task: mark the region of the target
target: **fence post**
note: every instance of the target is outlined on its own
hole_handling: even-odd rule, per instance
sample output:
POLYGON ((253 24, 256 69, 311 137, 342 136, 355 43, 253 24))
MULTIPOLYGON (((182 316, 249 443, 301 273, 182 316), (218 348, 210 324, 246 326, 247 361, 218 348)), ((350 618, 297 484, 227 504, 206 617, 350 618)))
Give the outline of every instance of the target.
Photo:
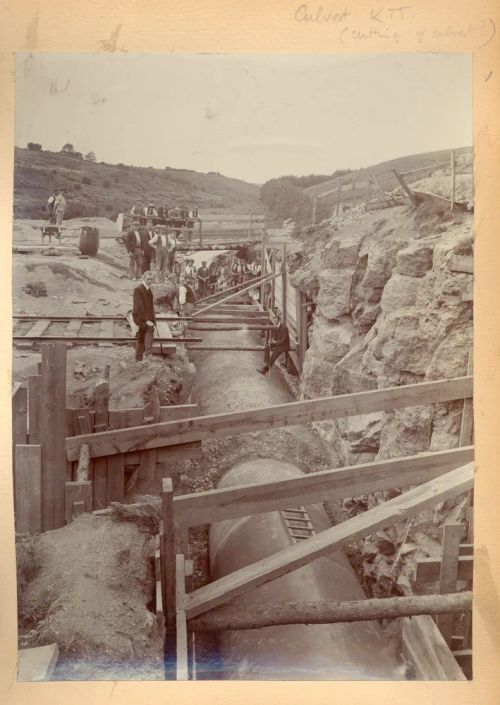
POLYGON ((188 651, 187 628, 186 616, 183 605, 185 594, 185 559, 183 554, 177 554, 175 564, 176 611, 175 638, 176 636, 176 680, 188 680, 189 675, 188 670, 188 651))
POLYGON ((318 198, 315 194, 313 198, 312 217, 312 222, 313 226, 316 222, 317 212, 317 202, 318 198))
POLYGON ((450 210, 452 211, 454 210, 455 196, 456 174, 456 165, 455 154, 453 150, 451 152, 451 189, 450 202, 451 200, 450 210))
POLYGON ((42 497, 42 532, 63 527, 65 523, 65 499, 66 465, 65 439, 66 433, 66 358, 67 352, 66 343, 51 343, 42 345, 42 360, 41 401, 44 411, 40 417, 41 463, 42 471, 41 493, 42 497))
POLYGON ((162 505, 162 524, 163 534, 161 538, 162 543, 160 547, 161 555, 161 578, 163 586, 164 602, 163 607, 165 618, 165 661, 167 678, 171 678, 175 674, 176 646, 175 630, 176 626, 176 562, 173 494, 173 484, 171 478, 163 478, 162 483, 162 491, 161 495, 162 505))
MULTIPOLYGON (((456 592, 457 588, 458 571, 459 549, 462 531, 462 526, 460 522, 445 524, 443 532, 443 552, 441 564, 440 579, 440 593, 444 594, 456 592)), ((453 629, 455 615, 451 614, 438 615, 437 624, 447 644, 450 646, 453 629)))
POLYGON ((282 320, 284 325, 287 326, 287 270, 286 263, 287 251, 287 247, 286 242, 282 242, 282 261, 281 265, 282 281, 282 320))

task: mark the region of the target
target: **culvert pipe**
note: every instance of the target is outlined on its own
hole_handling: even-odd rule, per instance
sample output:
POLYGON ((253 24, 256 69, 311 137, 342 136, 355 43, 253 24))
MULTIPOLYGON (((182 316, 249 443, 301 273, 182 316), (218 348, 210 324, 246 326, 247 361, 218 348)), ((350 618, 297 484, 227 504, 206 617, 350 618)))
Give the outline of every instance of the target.
MULTIPOLYGON (((404 667, 396 652, 395 644, 387 638, 377 622, 362 622, 316 625, 287 625, 218 633, 223 678, 249 680, 392 680, 404 678, 404 667)), ((211 579, 215 580, 330 527, 330 522, 322 505, 311 505, 215 523, 209 530, 209 552, 211 579)), ((266 379, 255 370, 262 364, 262 357, 254 352, 221 352, 214 353, 198 353, 192 356, 198 370, 193 387, 193 400, 199 403, 203 413, 216 413, 282 403, 291 401, 279 375, 275 370, 266 379)), ((258 610, 260 605, 291 601, 335 601, 367 599, 343 549, 337 549, 327 556, 231 600, 231 606, 258 610)), ((299 437, 306 450, 317 444, 309 429, 295 427, 244 435, 233 439, 222 462, 228 466, 217 484, 219 488, 251 483, 292 478, 303 473, 295 461, 294 452, 288 453, 299 437)), ((241 331, 237 333, 212 333, 206 336, 207 343, 221 345, 232 343, 244 346, 255 345, 259 338, 253 331, 241 331)))

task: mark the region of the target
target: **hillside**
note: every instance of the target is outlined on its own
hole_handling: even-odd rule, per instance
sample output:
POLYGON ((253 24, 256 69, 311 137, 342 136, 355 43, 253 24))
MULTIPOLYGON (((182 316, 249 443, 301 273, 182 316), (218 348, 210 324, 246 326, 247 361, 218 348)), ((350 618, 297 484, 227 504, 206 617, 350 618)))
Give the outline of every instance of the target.
MULTIPOLYGON (((355 170, 348 174, 309 187, 304 191, 311 197, 317 196, 335 189, 340 185, 350 184, 353 182, 366 182, 368 178, 376 178, 382 189, 389 192, 395 189, 398 185, 392 170, 396 169, 399 173, 420 169, 428 166, 433 167, 438 163, 450 162, 450 149, 431 152, 406 156, 387 161, 365 168, 355 170)), ((425 171, 419 171, 414 174, 408 174, 405 178, 407 182, 411 183, 420 179, 425 175, 425 171)), ((472 147, 462 147, 454 150, 457 158, 463 155, 472 155, 472 147)))
POLYGON ((66 217, 105 216, 114 219, 118 213, 128 209, 138 200, 157 204, 197 206, 201 208, 228 209, 258 212, 262 210, 259 198, 260 191, 259 186, 211 172, 207 174, 193 171, 168 168, 162 169, 107 164, 81 160, 63 153, 30 151, 26 149, 16 148, 14 170, 14 218, 39 218, 44 215, 42 209, 51 193, 59 187, 65 188, 68 202, 66 217))

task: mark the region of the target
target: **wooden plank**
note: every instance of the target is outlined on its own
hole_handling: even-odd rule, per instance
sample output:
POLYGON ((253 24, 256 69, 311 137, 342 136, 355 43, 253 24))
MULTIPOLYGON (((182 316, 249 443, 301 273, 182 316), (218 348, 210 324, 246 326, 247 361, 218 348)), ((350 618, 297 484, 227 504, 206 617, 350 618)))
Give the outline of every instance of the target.
POLYGON ((472 680, 473 676, 472 663, 472 650, 468 649, 464 649, 462 650, 458 650, 452 651, 453 656, 462 670, 467 680, 472 680))
POLYGON ((74 318, 76 319, 70 319, 63 334, 65 336, 71 337, 78 336, 80 330, 83 324, 83 319, 74 318))
POLYGON ((231 294, 223 296, 224 298, 214 303, 208 305, 202 309, 195 310, 192 315, 192 318, 199 316, 215 308, 228 301, 232 300, 243 293, 247 293, 261 284, 271 281, 275 276, 280 276, 280 274, 274 274, 254 279, 250 284, 248 284, 242 289, 231 294))
POLYGON ((23 682, 46 681, 51 680, 56 665, 59 657, 59 649, 57 644, 50 644, 50 645, 18 650, 17 659, 17 680, 23 682))
POLYGON ((50 326, 52 321, 49 319, 47 320, 37 320, 33 326, 27 331, 27 335, 31 337, 37 337, 42 336, 45 332, 50 326))
POLYGON ((73 520, 84 513, 85 513, 86 510, 85 503, 82 499, 82 501, 73 501, 72 520, 73 520))
POLYGON ((402 635, 403 645, 403 653, 413 666, 415 678, 421 680, 449 680, 458 681, 465 680, 465 676, 453 656, 431 616, 423 615, 403 619, 403 631, 402 635))
POLYGON ((197 404, 185 404, 181 405, 160 406, 160 421, 167 421, 185 418, 191 418, 195 416, 199 413, 199 408, 197 404))
POLYGON ((448 261, 448 266, 451 271, 460 273, 464 273, 473 274, 473 259, 472 255, 451 255, 448 261))
POLYGON ((65 520, 67 524, 71 522, 73 517, 73 506, 75 502, 84 502, 85 512, 89 513, 93 511, 92 486, 92 482, 88 481, 74 481, 65 483, 65 520))
MULTIPOLYGON (((126 456, 123 453, 108 457, 107 492, 107 503, 114 501, 119 502, 123 502, 125 493, 125 460, 126 456)), ((127 419, 127 411, 108 411, 108 420, 109 424, 116 428, 122 428, 126 427, 127 419)))
POLYGON ((378 411, 390 411, 397 408, 465 398, 472 394, 472 377, 463 377, 447 380, 427 382, 383 389, 289 403, 247 411, 233 412, 155 424, 142 428, 133 428, 75 437, 66 439, 67 459, 74 460, 78 458, 80 443, 89 442, 91 457, 111 455, 115 453, 161 447, 198 440, 210 439, 236 434, 307 423, 378 411))
MULTIPOLYGON (((459 548, 462 532, 462 524, 457 522, 451 523, 445 523, 443 531, 443 553, 440 570, 440 577, 439 592, 442 594, 456 592, 457 588, 459 553, 459 548)), ((450 645, 453 632, 454 620, 454 616, 449 614, 444 614, 437 617, 437 625, 441 632, 447 644, 450 645)))
MULTIPOLYGON (((139 477, 143 479, 154 479, 155 477, 157 458, 158 453, 156 449, 144 451, 141 455, 141 465, 139 473, 139 477)), ((157 386, 155 384, 151 391, 151 404, 152 422, 156 423, 160 421, 160 405, 157 386)))
MULTIPOLYGON (((434 558, 425 558, 417 561, 416 579, 417 583, 432 582, 439 581, 441 565, 441 560, 434 558)), ((473 580, 473 556, 469 555, 459 556, 457 570, 457 579, 469 581, 473 580)))
POLYGON ((473 447, 431 452, 317 472, 290 479, 263 483, 243 485, 177 496, 173 499, 176 521, 180 526, 194 526, 283 509, 293 506, 294 502, 304 505, 326 501, 334 501, 371 492, 420 484, 471 461, 473 457, 473 447))
POLYGON ((162 488, 161 497, 162 503, 163 551, 162 580, 165 586, 165 602, 164 607, 166 614, 166 626, 168 631, 172 631, 175 626, 176 604, 176 568, 175 535, 173 503, 173 485, 171 477, 162 479, 162 488))
POLYGON ((185 600, 186 616, 191 618, 220 605, 237 596, 299 568, 322 556, 327 555, 346 542, 373 533, 423 509, 468 490, 473 484, 474 471, 472 462, 406 492, 355 517, 234 572, 187 595, 185 600))
POLYGON ((21 385, 17 385, 14 390, 12 396, 12 422, 13 444, 27 444, 27 431, 28 409, 27 401, 28 399, 28 392, 26 387, 21 385))
POLYGON ((42 373, 41 396, 43 407, 43 412, 40 417, 40 427, 42 470, 42 531, 60 528, 65 524, 65 502, 66 458, 64 448, 64 440, 66 433, 65 424, 60 421, 66 418, 66 345, 59 343, 48 343, 42 346, 42 373))
POLYGON ((42 529, 41 514, 41 445, 21 445, 17 444, 15 448, 15 475, 14 480, 15 502, 15 519, 16 533, 21 534, 29 533, 33 534, 40 533, 42 529))
POLYGON ((173 462, 179 460, 198 459, 202 459, 202 443, 198 441, 175 445, 158 449, 157 462, 173 462))
POLYGON ((187 630, 186 615, 181 606, 183 603, 185 595, 185 559, 183 554, 177 554, 175 563, 176 583, 176 604, 178 605, 176 613, 176 681, 188 680, 189 676, 188 671, 188 651, 187 630))
POLYGON ((401 175, 397 170, 394 169, 392 170, 401 186, 404 192, 410 201, 412 208, 416 208, 417 202, 415 196, 409 188, 404 179, 401 175))
POLYGON ((456 176, 456 164, 455 155, 454 151, 451 151, 451 187, 450 192, 451 190, 450 201, 450 210, 452 211, 454 210, 455 198, 456 176))
POLYGON ((109 338, 112 338, 114 334, 114 324, 113 320, 106 319, 101 321, 101 324, 99 333, 99 337, 107 340, 108 342, 99 343, 99 347, 108 347, 112 344, 109 342, 109 338))
POLYGON ((30 444, 40 444, 40 421, 41 399, 41 376, 39 375, 28 376, 27 384, 28 394, 28 418, 29 440, 30 444))
MULTIPOLYGON (((42 343, 58 343, 79 344, 83 345, 88 344, 96 344, 102 342, 107 342, 122 345, 135 345, 134 338, 122 336, 115 336, 104 339, 96 336, 86 336, 70 337, 62 335, 54 335, 50 336, 35 337, 27 336, 12 336, 13 343, 33 342, 42 343)), ((171 338, 157 338, 155 342, 163 344, 164 351, 175 351, 176 347, 171 338)), ((176 343, 202 342, 203 338, 190 337, 188 338, 180 337, 175 339, 176 343)))

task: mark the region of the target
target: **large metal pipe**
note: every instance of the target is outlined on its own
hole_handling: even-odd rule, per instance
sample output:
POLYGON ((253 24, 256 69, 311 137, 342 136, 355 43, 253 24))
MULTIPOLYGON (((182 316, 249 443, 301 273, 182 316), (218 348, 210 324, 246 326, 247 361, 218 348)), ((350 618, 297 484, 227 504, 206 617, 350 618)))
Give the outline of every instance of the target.
MULTIPOLYGON (((286 625, 218 634, 222 659, 222 677, 227 679, 404 679, 404 669, 395 651, 397 647, 385 635, 377 621, 333 625, 286 625)), ((304 538, 331 526, 322 504, 303 508, 301 513, 273 512, 212 524, 209 535, 211 577, 214 580, 291 545, 295 540, 293 533, 304 534, 304 538), (302 531, 295 530, 300 526, 307 527, 302 531)), ((282 403, 288 399, 275 371, 266 380, 255 369, 262 362, 258 355, 249 352, 198 353, 193 359, 199 370, 193 386, 193 396, 208 414, 272 403, 282 403)), ((343 549, 235 598, 233 605, 258 610, 260 605, 287 601, 318 600, 342 601, 364 599, 366 597, 343 549)), ((309 429, 298 435, 295 428, 275 430, 234 439, 229 455, 234 460, 219 482, 218 487, 297 477, 303 472, 293 462, 287 462, 287 454, 297 440, 312 450, 318 446, 309 429)), ((256 333, 210 333, 210 343, 256 344, 256 333)), ((295 459, 291 451, 288 460, 295 459)))

